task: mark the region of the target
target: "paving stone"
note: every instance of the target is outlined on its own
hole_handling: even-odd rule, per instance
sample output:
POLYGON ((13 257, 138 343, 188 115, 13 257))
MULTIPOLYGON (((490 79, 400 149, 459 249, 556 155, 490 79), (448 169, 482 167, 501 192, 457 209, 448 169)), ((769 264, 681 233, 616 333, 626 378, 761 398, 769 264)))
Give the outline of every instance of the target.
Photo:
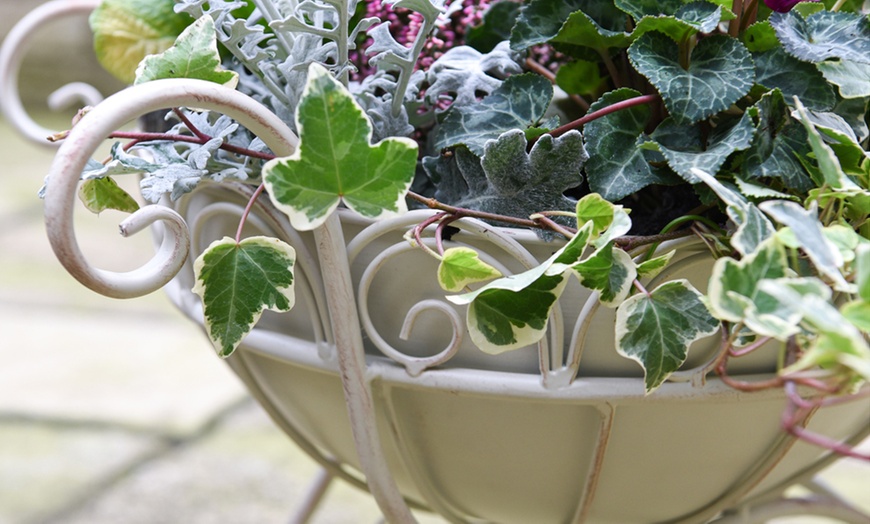
POLYGON ((18 421, 0 420, 0 522, 13 524, 40 522, 44 516, 65 508, 97 487, 105 480, 124 470, 127 465, 147 456, 160 446, 159 439, 148 435, 139 435, 117 430, 36 423, 25 423, 18 421))

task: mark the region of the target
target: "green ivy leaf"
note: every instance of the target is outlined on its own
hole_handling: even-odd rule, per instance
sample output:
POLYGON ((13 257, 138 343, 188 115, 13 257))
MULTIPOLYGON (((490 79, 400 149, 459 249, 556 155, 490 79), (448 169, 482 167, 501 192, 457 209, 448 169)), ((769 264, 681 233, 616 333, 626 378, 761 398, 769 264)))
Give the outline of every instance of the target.
POLYGON ((870 333, 870 302, 857 300, 845 304, 841 309, 841 314, 856 327, 860 330, 870 333))
MULTIPOLYGON (((587 123, 584 129, 587 148, 591 156, 585 167, 591 191, 598 193, 608 201, 616 201, 645 187, 654 184, 673 184, 673 178, 653 169, 647 161, 643 151, 636 146, 642 135, 650 117, 650 110, 645 104, 620 110, 587 123)), ((631 89, 623 88, 606 94, 590 106, 590 113, 621 101, 640 96, 640 93, 631 89)))
POLYGON ((460 292, 470 284, 489 280, 501 277, 501 272, 480 260, 478 253, 473 249, 465 247, 455 247, 446 249, 438 269, 437 275, 440 286, 447 292, 460 292))
POLYGON ((760 209, 780 223, 791 228, 800 246, 819 272, 833 282, 837 290, 850 293, 855 291, 854 287, 845 280, 840 270, 845 263, 836 245, 828 239, 825 235, 816 209, 805 210, 800 204, 792 202, 771 200, 759 204, 760 209))
POLYGON ((863 301, 870 303, 870 245, 865 244, 860 246, 856 249, 856 259, 855 266, 857 294, 863 301))
POLYGON ((309 69, 307 82, 297 112, 297 126, 300 138, 299 147, 290 157, 273 159, 263 166, 263 178, 272 200, 276 206, 287 214, 293 227, 299 231, 317 228, 342 201, 351 209, 363 216, 375 219, 401 214, 408 209, 404 197, 410 186, 416 170, 417 144, 409 138, 392 137, 371 145, 372 125, 353 97, 323 66, 312 64, 309 69))
POLYGON ((630 297, 617 309, 616 322, 616 338, 617 350, 620 355, 638 362, 645 371, 645 391, 649 395, 686 361, 689 347, 695 341, 715 333, 719 327, 719 322, 711 316, 702 302, 700 293, 686 280, 676 280, 660 285, 648 295, 640 294, 630 297))
POLYGON ((699 179, 693 175, 692 168, 697 168, 710 173, 717 173, 728 157, 736 151, 744 150, 750 146, 755 130, 748 113, 744 113, 743 117, 728 123, 721 123, 711 132, 705 132, 700 125, 681 125, 668 118, 659 125, 651 136, 672 169, 690 183, 699 183, 699 179))
POLYGON ((104 177, 102 178, 93 178, 84 181, 79 188, 78 192, 80 200, 84 203, 85 207, 92 212, 98 214, 108 209, 116 210, 128 213, 132 213, 139 209, 139 204, 110 177, 104 177))
POLYGON ((822 11, 810 15, 805 19, 795 12, 791 11, 787 13, 773 13, 769 20, 785 50, 790 54, 801 60, 809 62, 821 62, 831 57, 863 63, 870 63, 870 21, 867 16, 855 13, 822 11))
POLYGON ((457 305, 468 304, 467 324, 472 341, 483 351, 490 354, 496 354, 534 344, 544 336, 551 311, 566 285, 565 267, 573 264, 580 259, 591 237, 591 223, 587 223, 568 243, 543 264, 518 274, 500 278, 470 293, 446 298, 457 305))
POLYGON ((295 252, 293 248, 277 239, 269 237, 254 237, 246 239, 237 244, 234 239, 226 237, 212 243, 196 260, 194 266, 196 281, 193 292, 201 297, 203 304, 206 330, 220 356, 227 357, 237 348, 241 341, 252 329, 266 308, 275 311, 289 311, 295 303, 293 266, 295 261, 295 252))
POLYGON ((508 131, 515 129, 523 130, 537 126, 541 122, 553 96, 552 84, 546 79, 534 74, 512 75, 497 89, 477 103, 455 107, 448 110, 435 135, 434 148, 438 150, 461 144, 466 146, 477 155, 483 155, 485 143, 498 137, 508 131))
POLYGON ((647 78, 656 88, 661 95, 670 114, 678 123, 690 124, 704 119, 728 108, 741 97, 748 93, 754 82, 754 67, 749 53, 739 41, 724 35, 714 35, 700 41, 691 54, 688 70, 681 67, 679 59, 679 48, 675 42, 663 34, 654 32, 644 34, 629 47, 629 57, 636 70, 647 78))
POLYGON ((870 97, 870 64, 856 62, 846 60, 832 61, 828 60, 815 65, 829 83, 837 85, 840 96, 844 98, 851 99, 870 97))
POLYGON ((716 194, 726 205, 726 214, 737 226, 737 230, 731 238, 731 244, 739 253, 746 255, 755 251, 765 240, 773 235, 776 231, 773 225, 755 205, 750 202, 737 191, 724 185, 708 173, 698 169, 693 169, 692 173, 713 190, 716 194))
POLYGON ((770 89, 778 88, 788 101, 797 95, 808 107, 819 110, 830 110, 836 103, 836 98, 833 89, 814 65, 799 60, 783 51, 780 46, 770 51, 759 53, 754 56, 756 76, 756 83, 770 89))
POLYGON ((91 14, 89 18, 90 27, 94 36, 94 48, 97 59, 106 70, 124 83, 129 84, 134 81, 137 64, 146 56, 162 52, 170 47, 191 21, 187 15, 174 13, 175 0, 103 0, 91 14))
POLYGON ((185 78, 211 81, 234 89, 238 82, 238 73, 222 69, 213 20, 210 15, 205 15, 186 28, 176 40, 174 45, 161 53, 144 57, 136 71, 135 85, 158 79, 173 78, 185 78))

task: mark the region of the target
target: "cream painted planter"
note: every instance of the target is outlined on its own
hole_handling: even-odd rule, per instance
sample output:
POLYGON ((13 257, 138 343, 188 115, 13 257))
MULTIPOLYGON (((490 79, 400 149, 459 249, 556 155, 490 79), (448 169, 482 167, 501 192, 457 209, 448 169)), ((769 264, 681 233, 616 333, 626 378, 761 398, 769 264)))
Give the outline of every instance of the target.
MULTIPOLYGON (((778 393, 740 394, 713 378, 702 386, 703 367, 719 341, 716 336, 697 342, 681 382, 669 382, 651 396, 644 396, 639 366, 617 355, 613 347, 613 311, 601 308, 585 289, 575 285, 561 300, 549 347, 529 347, 499 356, 486 356, 472 345, 463 330, 464 309, 447 303, 435 280, 435 260, 408 244, 401 236, 429 212, 419 211, 394 222, 371 224, 343 215, 342 227, 349 246, 354 287, 365 327, 366 377, 372 391, 376 421, 387 462, 401 492, 410 500, 433 509, 455 522, 544 523, 578 522, 643 523, 669 521, 702 522, 748 498, 781 491, 799 477, 825 464, 830 457, 818 449, 794 443, 778 426, 785 399, 778 393), (400 337, 409 311, 420 310, 415 322, 406 327, 408 341, 400 337), (461 339, 454 354, 448 347, 454 338, 461 339), (579 379, 571 380, 579 364, 579 379)), ((267 201, 256 210, 250 233, 275 235, 293 244, 298 251, 297 304, 293 312, 265 317, 229 363, 280 426, 302 446, 343 475, 357 476, 358 462, 334 348, 329 344, 331 324, 343 321, 329 318, 313 235, 295 233, 267 201)), ((222 186, 202 187, 176 207, 192 228, 193 257, 215 239, 234 232, 246 197, 222 186)), ((507 268, 520 271, 530 255, 543 261, 555 248, 528 233, 499 230, 471 221, 452 240, 474 246, 507 268)), ((809 426, 837 438, 857 438, 866 432, 870 406, 853 404, 815 413, 809 426)), ((704 290, 712 260, 700 242, 681 242, 675 264, 657 280, 680 277, 704 290)), ((200 321, 199 299, 190 292, 193 278, 189 263, 167 288, 174 302, 193 319, 200 321)), ((745 362, 731 373, 762 375, 771 371, 768 361, 745 362)))

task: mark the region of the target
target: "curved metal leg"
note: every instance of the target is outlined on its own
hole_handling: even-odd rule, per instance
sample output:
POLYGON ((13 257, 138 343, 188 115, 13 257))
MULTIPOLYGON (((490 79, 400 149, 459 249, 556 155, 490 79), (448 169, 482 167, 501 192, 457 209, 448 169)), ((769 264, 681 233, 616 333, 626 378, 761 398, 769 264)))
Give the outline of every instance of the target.
POLYGON ((322 501, 335 476, 326 468, 321 468, 317 475, 312 482, 305 496, 301 505, 294 516, 289 520, 288 524, 307 524, 322 501))

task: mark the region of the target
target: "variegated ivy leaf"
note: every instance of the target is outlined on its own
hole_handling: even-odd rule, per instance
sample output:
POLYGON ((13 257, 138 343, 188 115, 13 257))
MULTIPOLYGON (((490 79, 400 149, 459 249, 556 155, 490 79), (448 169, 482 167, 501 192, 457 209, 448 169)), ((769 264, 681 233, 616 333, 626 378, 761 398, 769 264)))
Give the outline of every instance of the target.
POLYGON ((676 253, 676 249, 662 255, 644 261, 637 265, 637 278, 651 279, 658 275, 670 262, 673 257, 676 253))
POLYGON ((747 255, 755 251, 764 241, 775 233, 775 229, 773 225, 755 205, 750 202, 737 191, 724 185, 708 173, 694 168, 692 173, 704 183, 711 188, 726 205, 726 215, 738 226, 730 242, 733 248, 743 255, 747 255))
POLYGON ((808 112, 799 99, 795 98, 796 114, 794 115, 803 125, 808 135, 808 139, 823 179, 818 182, 828 185, 836 190, 850 191, 858 189, 857 185, 848 178, 841 167, 838 157, 829 145, 825 143, 809 117, 808 112))
POLYGON ((177 37, 192 20, 187 15, 174 13, 174 0, 103 0, 90 15, 89 21, 94 37, 94 48, 96 56, 103 67, 122 82, 129 84, 134 81, 137 64, 146 56, 162 52, 171 46, 177 37))
POLYGON ((139 204, 110 177, 87 179, 80 186, 78 192, 80 200, 84 203, 85 207, 92 212, 98 214, 108 209, 116 210, 128 213, 132 213, 139 209, 139 204))
POLYGON ((460 292, 468 285, 501 277, 502 273, 490 265, 480 260, 478 253, 473 249, 465 247, 453 247, 446 250, 439 265, 437 274, 439 285, 447 292, 460 292))
POLYGON ((750 146, 755 130, 748 112, 743 114, 742 118, 727 122, 722 122, 711 132, 702 130, 700 125, 681 125, 668 118, 659 125, 651 136, 672 169, 690 183, 700 182, 692 173, 692 167, 715 174, 733 152, 746 149, 750 146))
POLYGON ((591 221, 593 225, 592 234, 596 236, 608 229, 614 221, 617 209, 622 210, 623 205, 618 206, 606 200, 596 193, 591 193, 581 198, 577 203, 576 208, 577 224, 584 224, 591 221))
POLYGON ((242 340, 253 328, 265 309, 276 311, 289 311, 295 303, 293 266, 295 262, 295 252, 292 247, 275 238, 267 237, 252 237, 238 243, 233 239, 226 237, 212 243, 195 261, 194 268, 196 283, 193 292, 202 298, 206 331, 220 356, 227 357, 236 349, 242 340))
POLYGON ((852 99, 870 97, 870 64, 844 60, 828 60, 815 65, 829 83, 837 85, 840 96, 847 99, 852 99))
POLYGON ((452 302, 459 305, 468 304, 467 321, 470 337, 477 347, 487 353, 496 354, 534 344, 544 336, 551 311, 567 283, 564 267, 579 260, 591 237, 592 223, 587 223, 568 243, 543 264, 522 273, 501 278, 490 283, 475 291, 461 295, 446 297, 452 302), (553 266, 558 264, 554 271, 553 266))
POLYGON ((794 11, 784 13, 773 13, 769 19, 784 49, 790 54, 801 60, 815 63, 834 58, 862 63, 870 63, 870 20, 863 14, 843 12, 820 11, 804 18, 794 11))
POLYGON ((860 298, 866 302, 870 302, 870 245, 865 243, 856 249, 856 262, 855 266, 857 293, 860 298))
POLYGON ((540 124, 553 96, 553 85, 546 79, 538 75, 530 74, 510 76, 501 86, 480 101, 469 105, 451 107, 436 131, 434 148, 438 150, 461 144, 466 146, 477 155, 483 155, 485 142, 497 138, 505 132, 516 129, 526 130, 540 124))
POLYGON ((785 374, 821 367, 830 369, 836 366, 841 366, 849 370, 862 380, 870 380, 870 368, 867 364, 870 359, 870 346, 861 331, 838 311, 830 302, 828 298, 795 286, 790 281, 763 282, 763 291, 783 303, 790 304, 800 312, 804 325, 817 336, 804 339, 810 344, 796 363, 781 371, 785 374))
POLYGON ((819 272, 833 283, 837 290, 850 293, 855 291, 854 287, 845 280, 841 272, 844 262, 839 250, 835 244, 826 237, 818 217, 817 208, 807 210, 795 202, 771 200, 759 204, 760 208, 766 213, 780 223, 791 228, 800 246, 819 272))
MULTIPOLYGON (((680 179, 669 173, 653 168, 647 160, 644 151, 637 147, 650 117, 650 109, 645 105, 638 105, 615 112, 587 123, 584 128, 586 145, 591 157, 585 166, 591 190, 609 201, 616 201, 645 187, 654 184, 671 184, 680 179)), ((627 88, 623 88, 605 94, 589 107, 591 113, 613 104, 639 96, 639 92, 627 88)))
POLYGON ((635 263, 625 251, 609 242, 582 261, 571 266, 571 269, 584 287, 598 291, 600 301, 604 306, 612 308, 619 306, 627 297, 637 276, 637 269, 635 263))
POLYGON ((162 53, 145 57, 136 70, 135 84, 166 78, 184 78, 211 81, 234 89, 238 83, 238 73, 221 69, 221 60, 217 45, 214 22, 210 16, 204 15, 184 30, 172 46, 162 53))
POLYGON ((645 371, 645 390, 648 395, 657 388, 686 361, 690 345, 697 340, 715 333, 719 327, 719 322, 711 316, 701 300, 701 294, 687 281, 683 279, 664 283, 648 294, 640 293, 629 298, 617 309, 616 322, 616 336, 617 352, 624 357, 637 361, 645 371))
POLYGON ((634 42, 629 49, 629 57, 636 70, 647 78, 656 88, 661 95, 670 114, 678 123, 690 124, 704 119, 726 109, 747 93, 754 83, 754 67, 749 53, 739 41, 724 35, 714 35, 700 41, 691 53, 688 69, 684 69, 680 62, 679 47, 673 40, 661 33, 651 32, 643 35, 634 42))
POLYGON ((857 328, 865 332, 870 333, 870 302, 866 301, 857 300, 844 304, 840 311, 843 316, 857 328))
POLYGON ((779 88, 786 100, 790 100, 795 96, 801 99, 808 107, 818 110, 828 110, 833 108, 836 103, 836 98, 833 89, 814 65, 799 60, 783 51, 781 47, 754 55, 756 78, 756 83, 770 89, 779 88))
POLYGON ((794 333, 799 317, 794 317, 794 310, 759 291, 759 283, 764 280, 775 280, 785 276, 787 267, 785 250, 779 241, 774 238, 765 242, 754 252, 738 260, 728 257, 718 259, 714 265, 707 291, 707 306, 716 318, 733 322, 742 322, 759 335, 770 336, 783 340, 794 333))
POLYGON ((756 121, 756 132, 751 146, 747 152, 742 165, 744 175, 751 178, 771 178, 780 179, 786 187, 802 192, 809 190, 814 185, 800 160, 811 152, 805 128, 790 116, 790 111, 780 90, 775 89, 765 95, 748 111, 756 121))
POLYGON ((560 32, 566 19, 571 18, 573 24, 585 25, 587 21, 593 22, 595 29, 594 34, 587 32, 587 36, 592 38, 591 46, 599 45, 598 36, 606 38, 613 36, 619 38, 618 34, 625 29, 626 15, 615 8, 612 2, 604 2, 592 0, 531 0, 520 13, 511 34, 510 45, 514 50, 523 50, 538 44, 546 43, 560 32), (570 16, 577 12, 582 12, 585 16, 570 16))
POLYGON ((298 230, 309 230, 320 226, 342 201, 351 209, 363 216, 375 219, 400 214, 408 210, 404 197, 409 188, 415 173, 417 145, 413 140, 402 137, 389 138, 371 145, 372 126, 349 92, 322 66, 312 63, 301 102, 297 109, 297 125, 300 132, 299 148, 289 157, 272 159, 263 168, 263 178, 273 203, 287 214, 293 227, 298 230))

